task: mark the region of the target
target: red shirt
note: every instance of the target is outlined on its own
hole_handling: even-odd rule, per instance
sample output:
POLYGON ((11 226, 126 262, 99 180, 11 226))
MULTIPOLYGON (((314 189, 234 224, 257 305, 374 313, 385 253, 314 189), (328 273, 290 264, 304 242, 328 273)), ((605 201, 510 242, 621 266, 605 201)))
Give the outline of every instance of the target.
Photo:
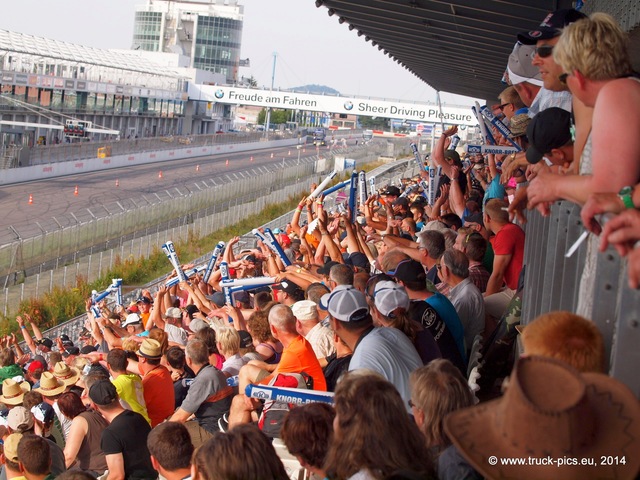
POLYGON ((508 222, 491 240, 491 242, 495 255, 511 255, 510 261, 504 274, 504 280, 507 286, 513 290, 517 290, 518 281, 522 267, 524 254, 525 234, 523 230, 518 226, 508 222))
POLYGON ((144 375, 142 379, 144 400, 146 404, 148 415, 151 421, 151 427, 155 427, 174 413, 175 407, 175 397, 173 383, 170 373, 166 367, 159 365, 144 375))

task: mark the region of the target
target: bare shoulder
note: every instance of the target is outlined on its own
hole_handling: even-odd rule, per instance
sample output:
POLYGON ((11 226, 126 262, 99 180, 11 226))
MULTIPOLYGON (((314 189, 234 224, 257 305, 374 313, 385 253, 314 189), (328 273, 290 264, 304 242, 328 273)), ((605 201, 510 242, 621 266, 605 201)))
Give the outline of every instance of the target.
POLYGON ((626 77, 609 81, 603 86, 598 95, 598 104, 601 100, 607 103, 614 101, 626 102, 619 105, 626 105, 630 102, 640 102, 640 79, 626 77))

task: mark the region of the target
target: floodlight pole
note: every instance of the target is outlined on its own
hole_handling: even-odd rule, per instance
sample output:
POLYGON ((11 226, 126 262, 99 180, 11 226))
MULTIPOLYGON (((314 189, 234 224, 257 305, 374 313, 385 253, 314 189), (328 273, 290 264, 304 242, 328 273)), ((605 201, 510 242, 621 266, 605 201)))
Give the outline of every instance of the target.
MULTIPOLYGON (((277 52, 273 52, 273 62, 271 82, 271 91, 273 91, 275 78, 276 61, 277 57, 277 52)), ((265 130, 265 137, 268 138, 268 135, 270 123, 270 112, 271 108, 267 107, 266 121, 265 130)))

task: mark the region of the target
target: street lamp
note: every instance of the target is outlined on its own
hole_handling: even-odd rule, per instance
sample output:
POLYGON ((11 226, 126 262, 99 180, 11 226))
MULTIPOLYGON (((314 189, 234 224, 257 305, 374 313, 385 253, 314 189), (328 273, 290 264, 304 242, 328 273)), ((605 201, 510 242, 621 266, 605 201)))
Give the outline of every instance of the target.
POLYGON ((297 166, 298 165, 300 164, 300 160, 302 145, 298 144, 296 148, 297 148, 298 152, 297 166))

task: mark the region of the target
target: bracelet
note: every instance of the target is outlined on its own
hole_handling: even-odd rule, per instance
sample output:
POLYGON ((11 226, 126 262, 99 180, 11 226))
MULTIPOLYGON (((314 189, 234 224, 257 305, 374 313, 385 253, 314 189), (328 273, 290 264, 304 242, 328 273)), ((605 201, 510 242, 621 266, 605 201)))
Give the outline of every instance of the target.
POLYGON ((296 208, 295 212, 301 213, 302 211, 302 209, 300 208, 296 208))
POLYGON ((25 329, 28 328, 24 325, 21 325, 20 327, 21 329, 25 329))

